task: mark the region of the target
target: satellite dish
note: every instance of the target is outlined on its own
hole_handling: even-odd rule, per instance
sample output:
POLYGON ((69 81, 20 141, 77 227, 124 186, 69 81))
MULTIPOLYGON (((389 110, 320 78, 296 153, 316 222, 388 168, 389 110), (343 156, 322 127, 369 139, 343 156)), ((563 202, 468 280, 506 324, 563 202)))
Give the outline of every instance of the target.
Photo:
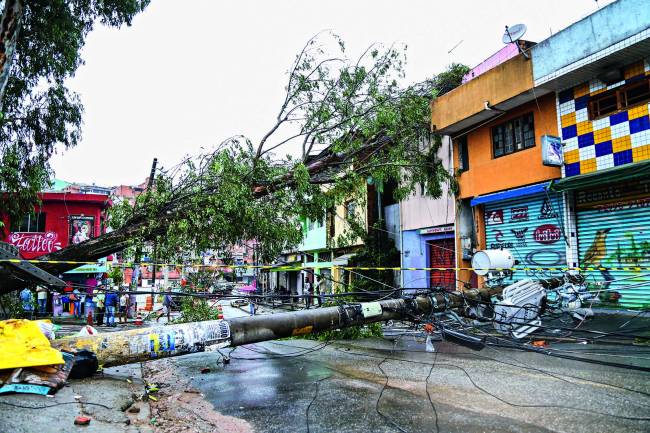
POLYGON ((502 38, 503 44, 508 44, 516 41, 522 38, 528 28, 523 24, 517 24, 510 27, 506 26, 505 28, 505 32, 502 38))

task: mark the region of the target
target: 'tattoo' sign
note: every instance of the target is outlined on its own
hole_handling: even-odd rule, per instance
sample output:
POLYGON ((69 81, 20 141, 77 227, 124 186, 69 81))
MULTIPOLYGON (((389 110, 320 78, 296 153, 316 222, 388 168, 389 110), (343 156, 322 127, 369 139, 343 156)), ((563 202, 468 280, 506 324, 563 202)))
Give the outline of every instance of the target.
POLYGON ((18 248, 21 258, 30 259, 59 250, 63 247, 58 239, 57 233, 49 231, 47 232, 16 232, 9 234, 8 243, 14 245, 18 248))

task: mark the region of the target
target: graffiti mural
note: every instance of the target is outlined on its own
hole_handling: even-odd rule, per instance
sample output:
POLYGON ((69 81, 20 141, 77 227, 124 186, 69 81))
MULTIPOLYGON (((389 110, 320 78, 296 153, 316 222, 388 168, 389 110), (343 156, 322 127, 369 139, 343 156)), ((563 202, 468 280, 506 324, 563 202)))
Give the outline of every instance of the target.
POLYGON ((577 197, 578 210, 577 215, 579 265, 584 268, 597 268, 584 272, 592 289, 602 291, 601 299, 617 303, 627 308, 637 308, 650 306, 650 259, 650 209, 644 205, 648 198, 637 197, 641 186, 632 184, 629 188, 617 186, 609 186, 596 190, 581 192, 577 197))
MULTIPOLYGON (((562 204, 560 195, 542 193, 498 202, 485 205, 485 223, 486 247, 490 249, 509 249, 517 261, 517 266, 523 268, 533 268, 566 267, 566 244, 561 224, 558 218, 559 210, 562 204)), ((513 281, 537 275, 541 272, 548 276, 548 271, 530 270, 514 272, 513 281)))

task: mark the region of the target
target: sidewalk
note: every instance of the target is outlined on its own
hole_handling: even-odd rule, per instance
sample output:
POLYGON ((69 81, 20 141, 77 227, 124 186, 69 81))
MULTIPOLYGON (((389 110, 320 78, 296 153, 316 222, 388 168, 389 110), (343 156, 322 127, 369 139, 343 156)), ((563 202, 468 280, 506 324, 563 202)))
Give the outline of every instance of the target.
POLYGON ((148 402, 139 400, 145 391, 140 364, 109 368, 91 378, 80 380, 72 380, 52 397, 23 394, 4 395, 0 397, 0 431, 16 433, 50 433, 69 432, 82 429, 89 433, 108 433, 119 431, 130 433, 148 433, 154 431, 151 425, 150 408, 148 402), (74 426, 74 418, 79 415, 91 417, 89 426, 74 426))

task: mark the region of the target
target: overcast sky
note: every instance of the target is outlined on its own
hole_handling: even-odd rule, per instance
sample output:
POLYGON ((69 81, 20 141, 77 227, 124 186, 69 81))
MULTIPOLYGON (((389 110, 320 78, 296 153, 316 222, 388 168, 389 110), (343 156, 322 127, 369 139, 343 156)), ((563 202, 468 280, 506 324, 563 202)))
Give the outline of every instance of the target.
POLYGON ((524 22, 529 29, 523 39, 538 42, 610 2, 604 0, 529 0, 525 1, 489 0, 410 0, 396 1, 374 0, 280 0, 194 1, 153 0, 145 12, 135 18, 131 28, 109 29, 99 26, 90 34, 83 52, 85 63, 70 82, 70 87, 80 94, 85 108, 83 140, 76 148, 60 152, 51 160, 57 178, 106 186, 140 183, 148 175, 153 157, 157 157, 163 166, 174 166, 185 154, 194 154, 235 134, 243 134, 254 140, 259 138, 270 128, 282 100, 287 70, 306 40, 321 30, 330 29, 344 38, 350 56, 358 54, 372 43, 402 43, 408 46, 407 83, 420 81, 441 71, 452 61, 474 66, 502 47, 501 39, 505 26, 524 22))

